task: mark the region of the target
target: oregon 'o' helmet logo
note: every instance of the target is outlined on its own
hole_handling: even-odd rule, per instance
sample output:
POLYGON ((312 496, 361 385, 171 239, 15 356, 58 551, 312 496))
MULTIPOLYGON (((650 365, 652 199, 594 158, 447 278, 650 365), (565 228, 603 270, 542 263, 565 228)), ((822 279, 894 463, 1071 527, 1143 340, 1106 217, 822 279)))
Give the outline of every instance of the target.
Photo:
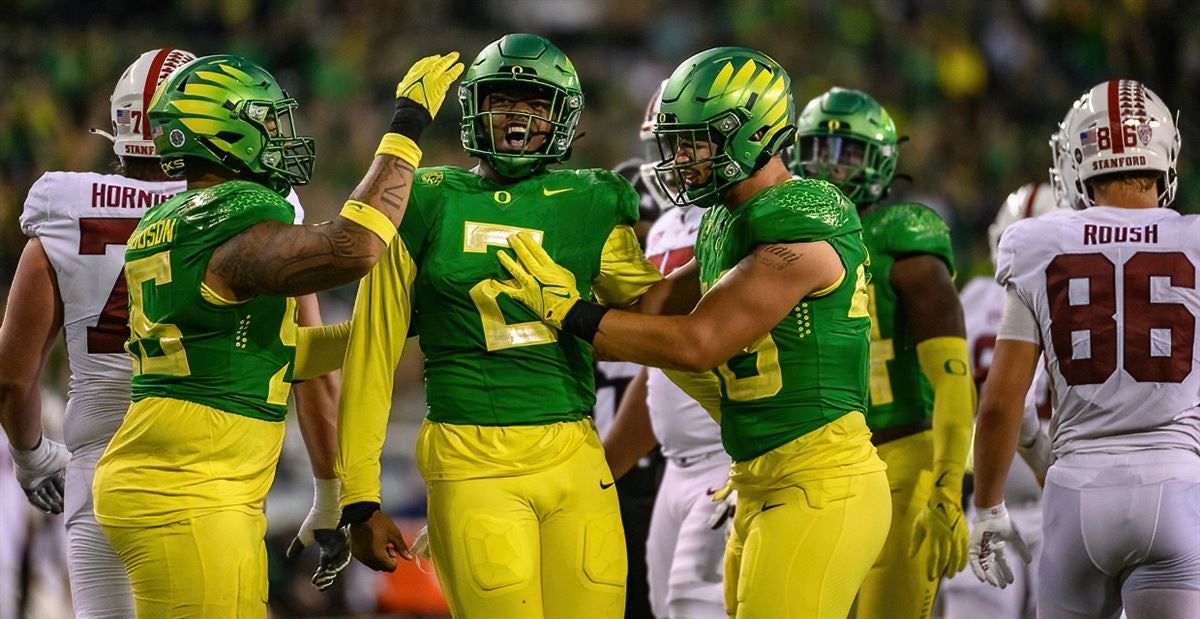
POLYGON ((170 142, 172 146, 176 147, 180 147, 184 144, 185 140, 185 136, 183 132, 177 129, 173 129, 168 136, 170 142))

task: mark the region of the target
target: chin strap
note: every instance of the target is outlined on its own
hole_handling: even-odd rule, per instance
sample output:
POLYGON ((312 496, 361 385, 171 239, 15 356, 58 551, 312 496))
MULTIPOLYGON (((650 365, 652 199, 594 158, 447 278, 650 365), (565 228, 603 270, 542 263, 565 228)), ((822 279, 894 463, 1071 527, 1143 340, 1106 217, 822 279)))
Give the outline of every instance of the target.
POLYGON ((90 134, 102 136, 106 138, 110 141, 115 143, 115 136, 108 132, 104 130, 96 128, 91 128, 88 130, 90 134))

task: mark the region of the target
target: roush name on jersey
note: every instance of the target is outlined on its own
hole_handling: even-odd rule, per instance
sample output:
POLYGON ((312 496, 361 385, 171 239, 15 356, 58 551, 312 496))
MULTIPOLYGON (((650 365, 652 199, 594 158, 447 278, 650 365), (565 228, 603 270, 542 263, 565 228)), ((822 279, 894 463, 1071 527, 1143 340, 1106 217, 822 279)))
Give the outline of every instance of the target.
POLYGON ((1158 224, 1151 224, 1143 226, 1112 226, 1092 224, 1085 224, 1083 228, 1083 245, 1096 245, 1127 242, 1136 243, 1159 243, 1158 224))

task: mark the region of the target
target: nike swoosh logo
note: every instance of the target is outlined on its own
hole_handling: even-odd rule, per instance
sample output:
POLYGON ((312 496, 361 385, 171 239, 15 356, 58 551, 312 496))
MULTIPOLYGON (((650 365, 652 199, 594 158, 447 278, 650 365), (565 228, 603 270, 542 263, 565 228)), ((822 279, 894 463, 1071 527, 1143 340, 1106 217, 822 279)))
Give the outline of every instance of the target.
POLYGON ((548 188, 543 187, 543 196, 549 197, 561 193, 567 192, 573 190, 573 188, 569 188, 557 189, 552 190, 548 188))
POLYGON ((601 481, 599 483, 601 489, 604 490, 609 488, 615 485, 615 481, 608 482, 607 485, 605 482, 601 481))
POLYGON ((785 505, 785 503, 781 503, 768 505, 769 504, 764 503, 760 511, 763 512, 785 505))
POLYGON ((551 290, 547 290, 546 293, 552 296, 563 299, 569 299, 570 297, 569 293, 565 293, 551 290))

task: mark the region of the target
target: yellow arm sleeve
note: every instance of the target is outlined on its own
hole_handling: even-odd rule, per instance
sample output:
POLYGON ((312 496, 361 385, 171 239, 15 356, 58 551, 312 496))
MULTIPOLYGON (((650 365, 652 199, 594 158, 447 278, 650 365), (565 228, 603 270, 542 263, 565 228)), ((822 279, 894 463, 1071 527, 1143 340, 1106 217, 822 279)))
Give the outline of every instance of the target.
POLYGON ((341 368, 350 335, 350 321, 345 321, 337 324, 312 327, 299 327, 293 380, 305 380, 326 374, 341 368))
POLYGON ((627 225, 617 225, 610 234, 603 248, 599 275, 593 281, 593 288, 599 303, 611 307, 624 307, 630 305, 643 295, 655 283, 664 278, 661 274, 645 257, 632 227, 627 225))
POLYGON ((973 413, 976 403, 975 385, 969 370, 966 342, 964 338, 948 336, 932 338, 918 343, 916 348, 920 365, 934 392, 933 415, 934 471, 936 482, 935 490, 952 494, 956 502, 961 499, 961 484, 972 440, 973 413))
POLYGON ((380 455, 384 444, 391 407, 395 368, 403 351, 410 325, 412 284, 416 274, 416 267, 403 242, 398 239, 388 247, 388 252, 360 283, 350 324, 349 340, 343 365, 342 387, 339 401, 337 434, 338 454, 335 468, 341 483, 341 506, 364 501, 380 502, 380 455))

